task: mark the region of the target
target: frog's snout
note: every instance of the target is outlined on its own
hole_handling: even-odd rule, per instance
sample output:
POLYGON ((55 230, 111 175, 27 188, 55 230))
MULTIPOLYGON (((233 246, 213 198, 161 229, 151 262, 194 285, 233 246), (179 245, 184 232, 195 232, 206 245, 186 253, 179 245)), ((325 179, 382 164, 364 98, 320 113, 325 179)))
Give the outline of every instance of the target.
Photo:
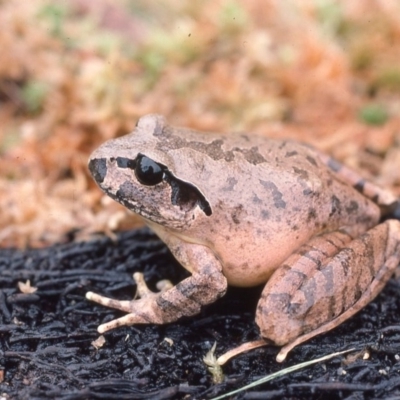
POLYGON ((107 166, 106 159, 104 158, 91 158, 89 162, 88 167, 95 181, 100 185, 104 180, 106 176, 107 172, 107 166))

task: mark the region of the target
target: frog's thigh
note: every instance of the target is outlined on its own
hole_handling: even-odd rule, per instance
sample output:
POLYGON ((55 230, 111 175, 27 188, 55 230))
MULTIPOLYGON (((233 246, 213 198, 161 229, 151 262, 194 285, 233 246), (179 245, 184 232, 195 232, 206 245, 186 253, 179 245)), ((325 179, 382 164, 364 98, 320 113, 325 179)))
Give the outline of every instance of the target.
POLYGON ((378 294, 392 274, 400 259, 400 222, 396 220, 388 220, 370 230, 360 237, 354 240, 341 231, 322 235, 314 239, 289 258, 285 264, 274 273, 264 290, 258 306, 256 320, 261 330, 262 336, 280 345, 287 344, 278 356, 278 360, 283 360, 292 348, 316 335, 332 329, 357 312, 367 304, 378 294))

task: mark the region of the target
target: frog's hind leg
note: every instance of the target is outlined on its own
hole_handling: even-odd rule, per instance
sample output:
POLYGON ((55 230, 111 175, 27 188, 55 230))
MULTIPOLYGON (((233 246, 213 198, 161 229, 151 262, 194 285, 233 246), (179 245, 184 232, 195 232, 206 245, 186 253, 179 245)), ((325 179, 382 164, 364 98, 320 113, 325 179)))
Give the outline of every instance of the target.
POLYGON ((294 347, 315 336, 334 328, 363 308, 378 294, 392 275, 400 260, 400 222, 396 220, 388 220, 373 228, 358 238, 353 239, 343 231, 327 233, 313 239, 309 244, 302 247, 288 259, 286 263, 274 273, 265 288, 257 309, 256 321, 260 328, 262 336, 280 345, 284 345, 277 357, 277 361, 281 362, 294 347))
POLYGON ((327 166, 331 170, 336 173, 340 180, 354 187, 359 192, 379 206, 384 217, 389 216, 393 218, 400 219, 400 201, 391 191, 384 189, 365 179, 355 171, 347 167, 324 153, 317 152, 319 157, 327 166))

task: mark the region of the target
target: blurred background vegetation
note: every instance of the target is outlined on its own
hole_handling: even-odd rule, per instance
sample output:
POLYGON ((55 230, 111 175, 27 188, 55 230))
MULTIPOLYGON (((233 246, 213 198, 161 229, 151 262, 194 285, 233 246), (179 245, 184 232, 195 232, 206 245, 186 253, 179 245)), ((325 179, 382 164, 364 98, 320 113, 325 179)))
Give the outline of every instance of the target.
POLYGON ((174 125, 183 125, 197 129, 223 132, 248 131, 273 137, 286 136, 309 142, 361 172, 364 176, 400 193, 400 5, 397 0, 205 0, 201 1, 181 0, 71 0, 67 1, 55 0, 0 0, 0 246, 42 246, 76 237, 85 238, 92 232, 132 227, 136 220, 118 205, 102 196, 88 175, 86 164, 90 151, 107 139, 130 132, 139 117, 147 113, 162 113, 174 125))

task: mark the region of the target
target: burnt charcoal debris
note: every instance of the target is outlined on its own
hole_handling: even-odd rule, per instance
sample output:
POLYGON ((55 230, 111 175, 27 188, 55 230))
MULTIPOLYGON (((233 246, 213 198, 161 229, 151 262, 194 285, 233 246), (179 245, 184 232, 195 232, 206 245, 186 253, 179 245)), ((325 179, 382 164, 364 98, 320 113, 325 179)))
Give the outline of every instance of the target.
POLYGON ((218 355, 244 342, 258 338, 258 331, 254 321, 254 314, 261 288, 243 289, 230 288, 226 296, 203 310, 200 315, 163 326, 143 325, 122 328, 106 333, 104 346, 96 349, 91 343, 98 338, 97 325, 123 314, 87 301, 84 294, 89 290, 119 299, 131 299, 135 291, 132 273, 141 270, 153 291, 158 281, 166 278, 176 283, 185 278, 187 273, 173 258, 166 247, 147 228, 119 234, 115 242, 104 236, 91 241, 58 245, 49 248, 23 251, 12 249, 0 249, 0 379, 0 397, 14 399, 207 399, 237 388, 285 367, 352 347, 370 352, 369 360, 347 358, 346 365, 340 357, 294 373, 234 397, 238 399, 320 399, 328 397, 334 399, 360 399, 399 398, 400 392, 400 283, 393 278, 378 298, 360 313, 332 332, 316 338, 294 350, 283 365, 275 363, 277 348, 265 347, 240 356, 230 361, 224 368, 226 378, 223 384, 214 385, 202 359, 216 340, 218 355), (17 284, 29 280, 37 290, 33 293, 21 293, 17 284))

